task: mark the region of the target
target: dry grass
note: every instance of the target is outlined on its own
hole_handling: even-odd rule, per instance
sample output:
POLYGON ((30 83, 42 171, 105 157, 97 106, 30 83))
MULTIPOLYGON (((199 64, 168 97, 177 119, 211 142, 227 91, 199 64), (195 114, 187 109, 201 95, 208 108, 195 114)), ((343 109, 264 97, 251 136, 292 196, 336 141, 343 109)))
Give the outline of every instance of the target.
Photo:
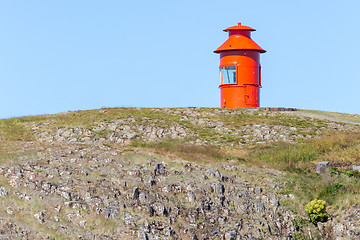
POLYGON ((24 157, 29 158, 35 156, 38 152, 43 150, 45 146, 42 146, 38 143, 34 142, 14 141, 0 140, 0 165, 3 166, 13 164, 19 161, 24 157))
POLYGON ((14 119, 8 119, 0 120, 0 138, 1 140, 14 141, 30 141, 34 140, 34 138, 31 130, 26 127, 23 122, 22 119, 16 118, 14 119))
POLYGON ((315 113, 321 115, 337 118, 351 120, 355 121, 360 122, 360 115, 356 114, 351 114, 335 112, 330 112, 315 110, 301 110, 305 112, 315 113))
POLYGON ((156 142, 134 141, 133 140, 132 147, 140 147, 154 152, 158 154, 163 154, 172 155, 184 159, 192 161, 205 162, 217 161, 222 158, 223 154, 218 147, 207 145, 201 145, 189 144, 182 140, 166 139, 166 140, 156 142))
POLYGON ((293 169, 308 170, 314 165, 314 162, 328 160, 333 164, 350 164, 348 163, 360 164, 360 133, 354 133, 334 132, 321 138, 309 140, 301 144, 294 144, 281 142, 259 147, 253 148, 249 155, 245 158, 250 161, 261 164, 265 164, 270 167, 273 167, 284 170, 295 170, 293 169))
POLYGON ((152 109, 143 108, 139 109, 135 108, 104 108, 102 109, 97 109, 93 110, 81 111, 68 112, 63 114, 51 115, 47 115, 46 118, 37 119, 37 121, 52 121, 52 126, 59 127, 64 127, 68 126, 73 127, 80 127, 91 128, 100 122, 110 122, 119 119, 130 118, 134 118, 136 122, 140 121, 145 117, 151 119, 164 120, 164 122, 169 123, 176 121, 178 121, 178 117, 162 112, 152 109))

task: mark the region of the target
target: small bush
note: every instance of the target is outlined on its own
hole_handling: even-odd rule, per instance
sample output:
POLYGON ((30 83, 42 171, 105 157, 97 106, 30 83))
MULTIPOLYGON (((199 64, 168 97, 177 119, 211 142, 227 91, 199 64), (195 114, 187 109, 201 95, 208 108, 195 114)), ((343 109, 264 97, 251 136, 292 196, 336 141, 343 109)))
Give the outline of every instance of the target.
POLYGON ((316 225, 319 222, 323 222, 327 221, 328 216, 327 215, 326 206, 326 202, 322 200, 320 200, 315 199, 306 205, 306 212, 309 218, 310 222, 311 222, 316 225))

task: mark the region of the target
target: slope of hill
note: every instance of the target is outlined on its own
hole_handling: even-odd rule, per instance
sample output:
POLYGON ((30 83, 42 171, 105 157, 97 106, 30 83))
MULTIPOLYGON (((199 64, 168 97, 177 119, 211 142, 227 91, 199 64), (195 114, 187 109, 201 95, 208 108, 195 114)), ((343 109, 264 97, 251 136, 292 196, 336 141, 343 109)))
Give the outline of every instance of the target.
POLYGON ((360 165, 360 128, 358 115, 307 111, 285 112, 272 112, 254 109, 241 110, 195 108, 152 109, 114 108, 7 119, 0 120, 0 239, 235 239, 360 239, 360 215, 359 174, 351 168, 360 165), (329 219, 326 223, 310 224, 305 213, 305 205, 315 197, 328 202, 329 219), (315 173, 315 162, 330 161, 329 168, 322 174, 315 173))

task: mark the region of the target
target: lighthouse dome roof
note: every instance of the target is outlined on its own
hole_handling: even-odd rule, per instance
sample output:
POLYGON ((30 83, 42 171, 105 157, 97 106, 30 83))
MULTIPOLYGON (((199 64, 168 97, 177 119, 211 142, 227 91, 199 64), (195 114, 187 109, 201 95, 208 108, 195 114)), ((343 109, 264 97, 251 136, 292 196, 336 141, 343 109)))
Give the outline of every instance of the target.
POLYGON ((252 31, 256 31, 255 29, 247 26, 241 25, 240 21, 238 24, 239 25, 237 25, 230 27, 227 28, 222 31, 228 32, 227 31, 235 30, 239 30, 252 31))

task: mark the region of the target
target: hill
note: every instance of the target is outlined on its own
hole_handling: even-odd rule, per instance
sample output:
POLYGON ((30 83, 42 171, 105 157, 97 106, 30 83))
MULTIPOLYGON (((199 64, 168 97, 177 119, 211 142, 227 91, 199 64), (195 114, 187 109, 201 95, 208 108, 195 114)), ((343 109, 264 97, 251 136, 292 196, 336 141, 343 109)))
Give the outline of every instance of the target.
POLYGON ((278 112, 255 109, 237 110, 201 108, 146 109, 142 108, 111 108, 7 119, 0 120, 0 239, 227 239, 356 239, 360 238, 360 215, 359 174, 351 168, 360 165, 360 115, 310 111, 278 112), (328 221, 315 225, 309 222, 305 212, 305 205, 315 198, 325 200, 328 204, 328 221), (315 172, 315 163, 329 160, 329 165, 325 172, 320 174, 315 172))

